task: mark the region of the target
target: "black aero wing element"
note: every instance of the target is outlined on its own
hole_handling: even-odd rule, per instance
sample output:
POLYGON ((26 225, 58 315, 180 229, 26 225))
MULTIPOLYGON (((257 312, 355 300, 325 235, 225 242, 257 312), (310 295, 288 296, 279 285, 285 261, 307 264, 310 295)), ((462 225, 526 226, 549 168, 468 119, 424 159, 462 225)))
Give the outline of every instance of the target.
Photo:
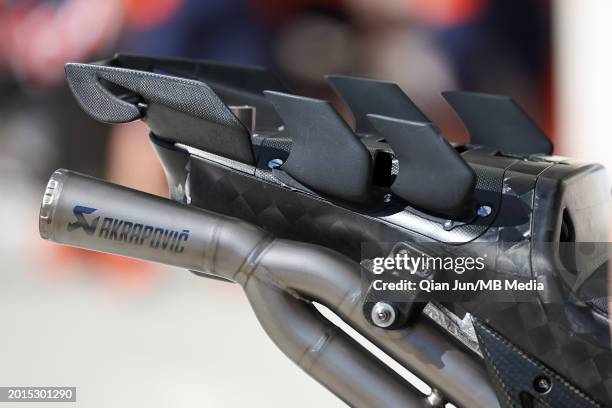
POLYGON ((357 134, 366 134, 375 133, 375 129, 365 115, 369 114, 375 114, 418 122, 431 122, 427 117, 402 90, 397 84, 390 82, 364 78, 336 75, 331 75, 326 77, 334 90, 351 110, 355 120, 357 134))
POLYGON ((243 65, 204 60, 195 60, 176 58, 167 58, 151 57, 128 54, 118 54, 109 62, 119 67, 135 69, 146 71, 171 74, 188 78, 221 83, 255 93, 261 93, 266 90, 286 91, 286 88, 275 75, 266 68, 252 65, 243 65))
POLYGON ((416 207, 430 213, 454 219, 464 219, 473 215, 473 197, 476 180, 475 172, 440 134, 435 126, 430 123, 415 122, 382 116, 368 114, 368 118, 383 137, 387 140, 399 162, 399 173, 391 187, 394 193, 416 207))
POLYGON ((296 179, 314 190, 352 203, 367 204, 372 201, 371 183, 372 171, 372 164, 370 155, 366 148, 335 110, 328 101, 281 93, 266 91, 265 95, 272 103, 286 126, 286 130, 292 139, 292 146, 289 156, 282 169, 296 179))
POLYGON ((552 154, 553 145, 546 135, 511 97, 503 95, 496 95, 480 93, 452 91, 442 92, 443 96, 455 111, 464 124, 471 138, 471 143, 495 148, 508 153, 535 154, 552 154))
POLYGON ((186 144, 216 154, 235 160, 250 164, 254 163, 250 134, 231 111, 207 84, 194 80, 123 68, 88 64, 68 63, 65 67, 68 84, 80 105, 93 118, 103 122, 120 123, 141 119, 149 126, 154 134, 163 139, 186 144))
POLYGON ((161 58, 124 54, 118 54, 108 63, 115 66, 183 77, 203 81, 213 89, 227 105, 250 105, 256 108, 258 128, 276 128, 282 124, 273 107, 262 94, 264 90, 287 92, 287 87, 269 70, 261 66, 241 65, 202 60, 194 60, 174 58, 161 58))

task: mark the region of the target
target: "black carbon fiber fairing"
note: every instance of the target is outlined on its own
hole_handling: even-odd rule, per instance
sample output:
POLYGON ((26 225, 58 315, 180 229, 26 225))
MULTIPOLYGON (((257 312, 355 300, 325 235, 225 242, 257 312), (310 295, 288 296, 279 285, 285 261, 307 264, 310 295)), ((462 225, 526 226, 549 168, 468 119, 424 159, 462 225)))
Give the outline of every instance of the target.
MULTIPOLYGON (((470 151, 463 155, 478 175, 477 190, 496 210, 496 215, 486 222, 461 225, 446 231, 442 221, 392 202, 385 211, 367 212, 334 203, 310 191, 301 191, 280 181, 279 173, 254 169, 241 170, 228 161, 212 156, 199 156, 174 147, 162 146, 157 138, 151 137, 169 175, 173 175, 172 191, 188 191, 188 196, 176 197, 198 207, 239 218, 258 225, 275 236, 327 246, 359 261, 388 253, 396 242, 445 242, 456 246, 473 242, 494 243, 502 248, 498 262, 516 265, 515 259, 524 259, 521 270, 512 272, 527 278, 535 277, 548 281, 551 293, 557 290, 564 302, 551 301, 547 295, 501 303, 488 291, 458 305, 447 305, 459 313, 468 311, 520 349, 579 389, 605 403, 612 401, 612 355, 610 351, 607 321, 596 317, 590 307, 578 306, 572 302, 568 283, 534 251, 536 239, 553 239, 561 227, 557 216, 547 212, 550 201, 543 198, 554 194, 549 190, 550 178, 577 177, 581 174, 593 183, 599 183, 599 170, 586 166, 547 160, 520 160, 516 158, 495 156, 485 149, 470 151), (537 184, 543 177, 547 177, 547 184, 537 184), (546 213, 536 218, 540 211, 546 213)), ((596 205, 600 197, 594 199, 589 211, 602 211, 601 203, 596 205)), ((541 244, 544 254, 549 247, 541 244)))

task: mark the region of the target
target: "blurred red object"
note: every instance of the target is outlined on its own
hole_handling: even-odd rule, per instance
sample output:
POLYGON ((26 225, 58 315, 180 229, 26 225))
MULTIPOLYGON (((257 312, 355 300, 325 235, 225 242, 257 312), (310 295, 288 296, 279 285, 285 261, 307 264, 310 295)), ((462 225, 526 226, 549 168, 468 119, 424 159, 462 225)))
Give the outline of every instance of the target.
POLYGON ((463 24, 475 19, 482 15, 487 9, 490 0, 411 0, 410 4, 412 5, 414 15, 426 24, 443 27, 463 24))
POLYGON ((44 269, 48 277, 54 279, 65 279, 67 270, 74 277, 74 271, 79 271, 78 275, 87 274, 91 278, 98 280, 109 286, 140 292, 153 288, 158 280, 158 266, 147 262, 124 257, 63 246, 53 245, 44 248, 47 252, 47 268, 44 269))
POLYGON ((125 0, 125 5, 126 19, 125 24, 131 28, 143 30, 152 28, 168 21, 175 16, 183 4, 183 0, 125 0))
POLYGON ((0 43, 2 44, 0 61, 4 60, 18 79, 30 85, 40 86, 55 85, 63 80, 63 66, 66 61, 83 61, 89 59, 114 42, 121 28, 123 9, 123 0, 107 0, 93 3, 88 0, 67 0, 61 3, 51 2, 27 2, 0 9, 0 43))

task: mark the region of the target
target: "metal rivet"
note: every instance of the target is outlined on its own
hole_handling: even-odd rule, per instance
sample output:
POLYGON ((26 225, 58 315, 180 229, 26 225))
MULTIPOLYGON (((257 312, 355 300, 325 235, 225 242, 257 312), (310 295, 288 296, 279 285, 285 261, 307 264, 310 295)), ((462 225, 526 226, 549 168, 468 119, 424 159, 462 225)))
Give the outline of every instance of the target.
POLYGON ((389 193, 388 193, 383 196, 383 200, 385 203, 389 203, 391 201, 392 195, 389 193))
POLYGON ((534 381, 533 386, 535 390, 536 391, 541 394, 545 394, 551 390, 552 384, 549 378, 545 376, 538 376, 534 381))
POLYGON ((483 205, 479 207, 477 211, 477 215, 480 217, 485 217, 489 216, 492 212, 492 207, 488 205, 483 205))
POLYGON ((371 314, 371 318, 374 324, 379 327, 384 328, 391 326, 395 321, 396 317, 396 313, 394 307, 389 304, 385 302, 377 302, 372 309, 371 314))
POLYGON ((284 162, 282 159, 280 159, 276 158, 278 159, 273 159, 269 161, 268 160, 267 167, 270 169, 275 169, 281 167, 284 162))
POLYGON ((450 220, 446 220, 443 225, 443 226, 446 230, 451 229, 454 225, 454 221, 450 220))

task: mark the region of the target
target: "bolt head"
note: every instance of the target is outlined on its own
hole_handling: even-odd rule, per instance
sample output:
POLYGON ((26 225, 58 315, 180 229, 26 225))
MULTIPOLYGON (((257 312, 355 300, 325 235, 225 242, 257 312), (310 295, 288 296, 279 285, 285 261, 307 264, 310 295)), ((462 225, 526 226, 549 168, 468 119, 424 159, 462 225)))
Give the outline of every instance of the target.
POLYGON ((393 306, 386 302, 377 302, 372 309, 371 314, 371 318, 373 323, 378 327, 385 328, 391 326, 395 322, 396 318, 396 312, 393 306))
POLYGON ((551 389, 552 385, 552 384, 549 378, 545 376, 538 376, 534 381, 533 386, 536 391, 541 394, 546 394, 551 389))
POLYGON ((268 161, 267 166, 269 169, 275 169, 281 167, 283 163, 284 163, 282 159, 278 159, 270 159, 272 160, 268 161))
POLYGON ((489 216, 492 212, 492 207, 488 205, 483 205, 478 208, 477 213, 478 216, 483 218, 489 216))

